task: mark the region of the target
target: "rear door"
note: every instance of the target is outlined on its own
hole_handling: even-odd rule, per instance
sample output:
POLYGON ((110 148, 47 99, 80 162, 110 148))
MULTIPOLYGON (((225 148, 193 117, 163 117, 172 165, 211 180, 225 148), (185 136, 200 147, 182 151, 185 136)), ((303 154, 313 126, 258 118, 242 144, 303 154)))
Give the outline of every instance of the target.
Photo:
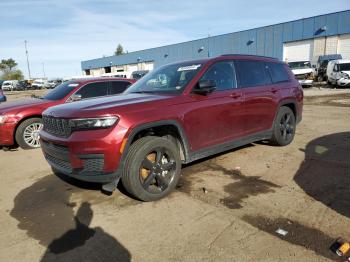
POLYGON ((235 62, 239 85, 241 87, 244 101, 243 111, 244 119, 244 129, 245 135, 249 135, 270 129, 275 115, 279 93, 279 87, 272 84, 271 78, 269 74, 267 65, 264 61, 246 60, 237 60, 235 62))
POLYGON ((208 95, 191 94, 193 100, 191 103, 192 108, 185 114, 185 128, 190 139, 192 151, 197 151, 204 148, 224 143, 239 137, 243 131, 243 125, 241 115, 241 110, 242 98, 241 89, 237 89, 236 78, 234 72, 234 65, 232 61, 220 61, 211 65, 201 78, 201 80, 212 80, 216 82, 216 90, 208 95))

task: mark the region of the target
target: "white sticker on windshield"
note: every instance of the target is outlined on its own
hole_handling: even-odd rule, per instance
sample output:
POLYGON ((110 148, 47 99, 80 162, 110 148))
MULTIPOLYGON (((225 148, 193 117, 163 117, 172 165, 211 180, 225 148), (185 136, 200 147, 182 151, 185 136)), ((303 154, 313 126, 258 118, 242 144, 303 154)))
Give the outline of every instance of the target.
POLYGON ((199 64, 197 65, 192 65, 178 68, 177 72, 178 71, 184 71, 197 70, 201 65, 199 64))
POLYGON ((70 87, 75 87, 79 85, 78 83, 73 83, 68 85, 70 87))

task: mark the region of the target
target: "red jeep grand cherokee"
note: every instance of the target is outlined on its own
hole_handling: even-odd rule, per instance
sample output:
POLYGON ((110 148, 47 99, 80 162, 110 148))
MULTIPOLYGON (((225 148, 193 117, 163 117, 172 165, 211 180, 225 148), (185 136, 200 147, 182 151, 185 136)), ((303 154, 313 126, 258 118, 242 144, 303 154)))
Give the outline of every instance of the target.
POLYGON ((63 83, 55 88, 47 94, 41 98, 36 98, 4 103, 0 105, 0 146, 8 148, 19 146, 24 149, 30 149, 40 147, 39 140, 39 132, 42 127, 42 121, 41 116, 43 111, 51 106, 79 100, 103 96, 118 94, 124 91, 130 85, 136 81, 132 79, 108 78, 92 78, 88 79, 73 80, 63 83))
POLYGON ((176 185, 180 176, 182 163, 186 163, 259 140, 269 140, 274 144, 282 146, 289 144, 293 139, 297 123, 301 120, 302 112, 303 90, 286 64, 272 58, 243 55, 225 55, 219 57, 171 64, 163 66, 151 72, 127 89, 123 95, 55 106, 45 111, 43 115, 44 128, 40 133, 42 149, 46 159, 55 171, 81 180, 104 183, 104 190, 112 190, 121 178, 124 187, 134 196, 144 201, 156 200, 168 194, 176 185))

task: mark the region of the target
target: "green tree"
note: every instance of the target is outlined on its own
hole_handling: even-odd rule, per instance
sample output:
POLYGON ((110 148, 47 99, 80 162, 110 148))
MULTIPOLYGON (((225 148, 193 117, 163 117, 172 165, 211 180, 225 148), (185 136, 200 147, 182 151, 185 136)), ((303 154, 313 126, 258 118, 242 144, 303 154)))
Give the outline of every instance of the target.
POLYGON ((17 66, 17 63, 11 58, 7 59, 2 59, 0 63, 0 70, 5 72, 9 72, 17 66))
POLYGON ((121 44, 118 44, 118 45, 115 51, 114 55, 118 55, 116 56, 124 54, 124 50, 121 44))
POLYGON ((18 69, 16 69, 17 63, 11 58, 7 59, 2 59, 0 63, 0 71, 2 71, 2 73, 0 77, 0 79, 9 80, 22 80, 24 77, 22 72, 18 69))
POLYGON ((0 78, 4 80, 23 80, 24 78, 23 74, 21 70, 17 69, 18 70, 14 70, 7 72, 3 73, 1 77, 0 78))

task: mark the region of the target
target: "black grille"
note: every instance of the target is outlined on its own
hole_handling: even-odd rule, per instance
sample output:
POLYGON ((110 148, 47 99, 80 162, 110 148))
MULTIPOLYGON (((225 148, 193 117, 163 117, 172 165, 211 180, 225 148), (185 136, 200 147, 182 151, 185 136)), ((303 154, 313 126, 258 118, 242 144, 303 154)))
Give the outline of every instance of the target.
POLYGON ((98 159, 85 159, 83 160, 84 164, 84 171, 91 172, 102 172, 104 167, 104 159, 102 158, 98 159))
POLYGON ((71 129, 69 125, 69 120, 60 118, 58 118, 47 116, 44 115, 43 118, 42 117, 44 128, 43 126, 44 131, 45 131, 54 135, 62 137, 69 137, 71 133, 71 129))
POLYGON ((70 162, 63 160, 59 159, 48 154, 45 154, 45 157, 48 162, 53 166, 55 167, 56 166, 60 169, 62 169, 67 172, 71 173, 72 172, 72 168, 70 162))
POLYGON ((308 78, 309 76, 309 74, 300 74, 295 76, 297 77, 296 78, 299 80, 304 80, 308 78))

